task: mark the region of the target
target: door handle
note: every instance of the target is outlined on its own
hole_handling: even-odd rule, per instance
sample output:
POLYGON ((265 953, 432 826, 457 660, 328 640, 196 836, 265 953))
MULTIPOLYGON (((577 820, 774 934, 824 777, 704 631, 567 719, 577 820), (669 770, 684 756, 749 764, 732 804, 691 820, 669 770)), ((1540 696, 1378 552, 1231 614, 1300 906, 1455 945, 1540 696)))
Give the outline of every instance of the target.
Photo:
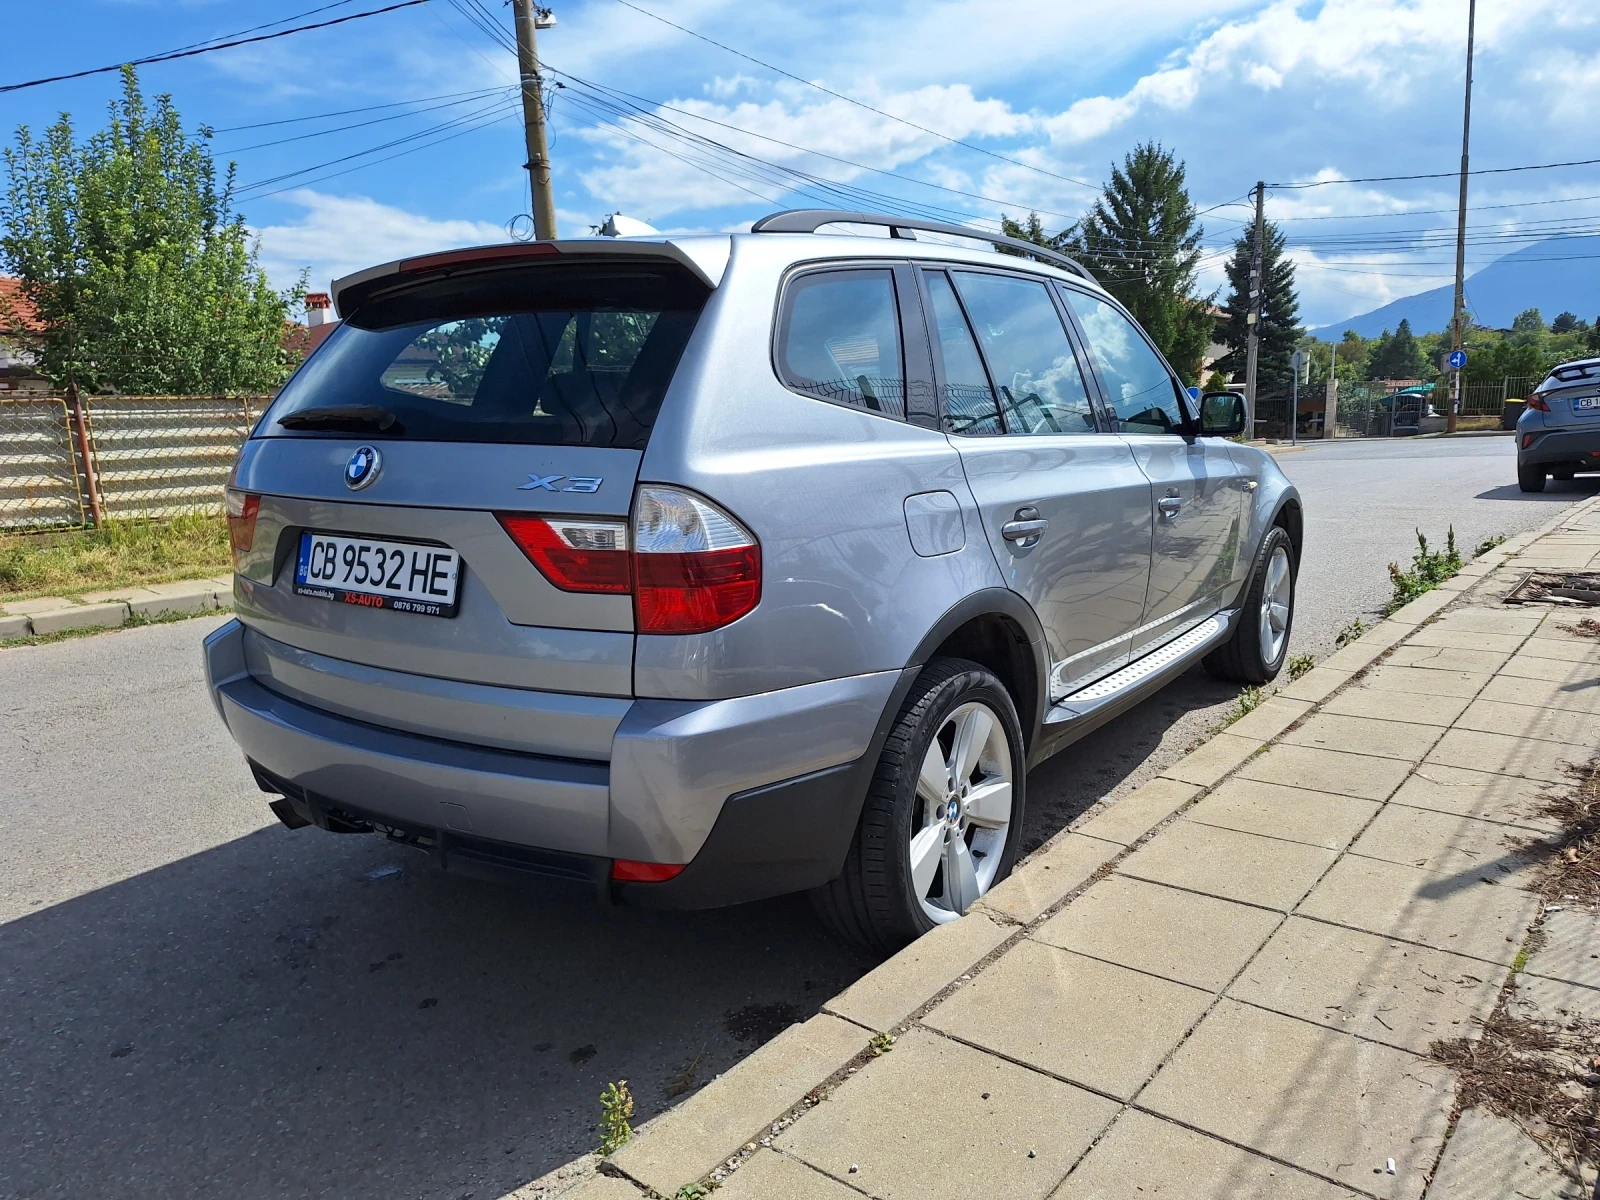
POLYGON ((1009 541, 1027 543, 1037 539, 1047 526, 1049 521, 1041 518, 1008 521, 1001 528, 1002 537, 1009 541))
POLYGON ((1175 519, 1181 509, 1183 502, 1181 498, 1175 497, 1163 497, 1158 500, 1158 508, 1162 515, 1170 519, 1175 519))

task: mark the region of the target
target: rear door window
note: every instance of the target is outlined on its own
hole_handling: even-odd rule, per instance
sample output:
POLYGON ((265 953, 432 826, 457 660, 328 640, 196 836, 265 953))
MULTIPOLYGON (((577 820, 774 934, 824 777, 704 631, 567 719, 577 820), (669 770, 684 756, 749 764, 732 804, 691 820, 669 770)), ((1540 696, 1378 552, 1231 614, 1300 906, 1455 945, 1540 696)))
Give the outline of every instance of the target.
POLYGON ((942 410, 946 433, 972 436, 1000 434, 1002 430, 995 394, 978 351, 970 326, 947 276, 942 270, 924 270, 923 275, 937 332, 937 349, 942 362, 942 410))
POLYGON ((1131 319, 1110 303, 1095 296, 1069 288, 1060 289, 1078 319, 1118 424, 1119 432, 1129 434, 1157 434, 1180 433, 1184 423, 1174 379, 1165 364, 1131 319))
POLYGON ((357 433, 378 438, 643 448, 707 293, 688 277, 650 268, 541 266, 537 268, 479 273, 420 283, 371 300, 350 316, 292 378, 258 428, 259 437, 357 433))
POLYGON ((892 269, 843 269, 807 273, 792 280, 786 291, 777 340, 776 359, 779 376, 788 388, 818 399, 898 419, 905 417, 905 378, 894 275, 892 269))
POLYGON ((986 272, 953 272, 995 381, 1008 434, 1097 433, 1096 419, 1085 381, 1060 316, 1044 282, 986 272))

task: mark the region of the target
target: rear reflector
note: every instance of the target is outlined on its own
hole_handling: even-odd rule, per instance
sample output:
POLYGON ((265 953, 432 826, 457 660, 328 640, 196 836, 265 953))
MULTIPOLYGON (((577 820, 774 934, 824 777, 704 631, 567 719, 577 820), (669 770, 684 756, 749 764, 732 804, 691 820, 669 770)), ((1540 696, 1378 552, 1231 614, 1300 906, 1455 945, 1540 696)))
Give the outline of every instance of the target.
POLYGON ((617 520, 571 519, 510 514, 496 514, 500 522, 527 557, 553 585, 568 592, 628 595, 631 583, 627 524, 617 520))
POLYGON ((675 864, 655 863, 632 860, 616 859, 613 863, 611 876, 614 881, 651 883, 668 881, 681 873, 687 864, 675 864))
POLYGON ((1525 449, 1530 447, 1534 440, 1535 435, 1530 433, 1524 435, 1522 441, 1522 448, 1525 449))
POLYGON ((239 568, 242 559, 252 548, 255 528, 260 505, 260 496, 228 487, 225 491, 225 510, 235 568, 239 568))

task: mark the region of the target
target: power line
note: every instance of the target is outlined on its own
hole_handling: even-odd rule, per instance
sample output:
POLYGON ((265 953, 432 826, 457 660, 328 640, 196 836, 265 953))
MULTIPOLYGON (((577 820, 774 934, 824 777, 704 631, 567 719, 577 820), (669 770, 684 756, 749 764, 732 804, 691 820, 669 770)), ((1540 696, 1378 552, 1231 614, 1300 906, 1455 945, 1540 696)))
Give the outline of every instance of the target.
POLYGON ((220 133, 242 131, 364 113, 427 103, 437 100, 483 96, 500 89, 490 88, 475 91, 452 93, 347 109, 227 127, 213 127, 212 133, 220 133))
MULTIPOLYGON (((1331 221, 1410 217, 1426 215, 1454 215, 1459 211, 1455 208, 1448 209, 1393 211, 1383 213, 1341 214, 1272 218, 1272 224, 1306 221, 1331 221)), ((1545 200, 1516 202, 1490 205, 1471 205, 1468 210, 1474 212, 1561 204, 1600 199, 1599 194, 1545 200)))
POLYGON ((1038 173, 1098 192, 1100 187, 1082 180, 1056 173, 960 139, 954 138, 873 106, 764 61, 670 20, 627 0, 616 0, 622 5, 697 39, 789 79, 947 142, 1038 173))
POLYGON ((225 39, 241 37, 265 29, 271 28, 336 8, 344 7, 354 0, 334 0, 334 2, 283 18, 240 30, 220 35, 176 48, 178 50, 186 50, 206 46, 225 39))
MULTIPOLYGON (((1321 180, 1301 183, 1276 183, 1267 185, 1271 189, 1294 190, 1341 184, 1419 180, 1446 178, 1459 178, 1459 171, 1420 174, 1321 180)), ((1551 163, 1522 165, 1498 168, 1476 169, 1467 172, 1468 175, 1498 174, 1582 166, 1600 164, 1600 159, 1592 159, 1551 163)), ((618 0, 620 4, 628 0, 618 0)))
MULTIPOLYGON (((450 138, 493 123, 508 113, 516 105, 514 100, 497 100, 475 111, 366 149, 343 155, 331 160, 250 183, 239 188, 239 193, 258 192, 256 198, 278 192, 259 193, 260 189, 392 148, 421 140, 450 129, 459 129, 450 138)), ((438 141, 417 145, 375 161, 385 161, 437 143, 438 141)), ((330 178, 359 168, 352 168, 318 178, 330 178)), ((301 180, 292 186, 302 186, 318 180, 301 180)), ((366 162, 360 166, 374 165, 366 162)))
POLYGON ((138 66, 190 57, 218 50, 276 39, 311 30, 326 28, 426 3, 430 0, 399 0, 399 2, 381 8, 251 37, 237 38, 219 43, 176 50, 132 60, 122 63, 18 83, 0 86, 0 93, 7 93, 52 83, 118 71, 127 66, 138 66))
POLYGON ((357 129, 476 102, 494 94, 515 91, 516 84, 469 94, 464 98, 422 108, 413 108, 408 111, 348 124, 292 135, 274 140, 221 150, 217 153, 229 155, 296 142, 357 129))

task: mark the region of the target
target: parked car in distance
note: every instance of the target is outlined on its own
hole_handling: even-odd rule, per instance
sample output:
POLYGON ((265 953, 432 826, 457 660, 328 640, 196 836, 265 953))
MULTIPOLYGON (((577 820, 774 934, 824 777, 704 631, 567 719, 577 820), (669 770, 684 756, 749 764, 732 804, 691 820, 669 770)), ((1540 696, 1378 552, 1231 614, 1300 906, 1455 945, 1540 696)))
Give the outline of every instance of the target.
POLYGON ((427 850, 444 869, 498 877, 539 875, 583 882, 609 902, 699 908, 806 890, 839 935, 889 950, 960 914, 1009 873, 1018 853, 1029 767, 1095 730, 1201 660, 1218 676, 1256 685, 1275 677, 1287 656, 1303 527, 1300 498, 1266 453, 1228 441, 1243 429, 1243 401, 1231 392, 1196 403, 1127 311, 1068 257, 946 224, 854 212, 775 213, 741 235, 577 239, 454 250, 383 265, 334 283, 342 324, 290 380, 245 443, 227 493, 237 616, 205 642, 206 674, 219 712, 283 824, 380 835, 427 850), (836 224, 891 231, 890 238, 818 231, 836 224), (914 230, 970 239, 965 246, 916 239, 914 230))
POLYGON ((1518 485, 1522 492, 1543 492, 1547 478, 1570 481, 1576 474, 1600 471, 1600 358, 1589 358, 1557 365, 1526 398, 1516 422, 1518 485))

